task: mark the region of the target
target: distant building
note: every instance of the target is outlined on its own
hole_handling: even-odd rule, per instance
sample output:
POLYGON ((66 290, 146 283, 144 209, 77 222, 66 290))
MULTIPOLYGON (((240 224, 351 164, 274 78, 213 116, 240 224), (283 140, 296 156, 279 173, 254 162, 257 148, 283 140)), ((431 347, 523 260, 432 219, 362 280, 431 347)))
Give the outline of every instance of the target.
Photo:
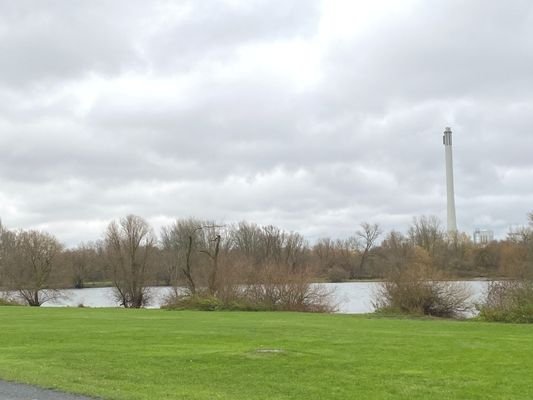
POLYGON ((473 234, 473 239, 474 243, 480 245, 484 245, 489 243, 494 240, 494 234, 492 230, 480 229, 476 229, 473 234))

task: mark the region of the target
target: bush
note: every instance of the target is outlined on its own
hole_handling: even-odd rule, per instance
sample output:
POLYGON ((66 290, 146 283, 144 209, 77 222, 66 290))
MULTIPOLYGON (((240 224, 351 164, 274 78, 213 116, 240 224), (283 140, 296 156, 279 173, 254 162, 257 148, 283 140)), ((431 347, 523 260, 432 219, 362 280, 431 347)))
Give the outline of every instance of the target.
POLYGON ((349 278, 349 272, 345 270, 345 269, 337 265, 336 265, 332 267, 327 271, 327 278, 329 282, 333 282, 334 283, 347 281, 349 278))
POLYGON ((14 300, 8 297, 4 297, 0 295, 0 306, 10 306, 21 305, 14 300))
POLYGON ((177 296, 173 294, 167 297, 165 304, 161 307, 164 309, 175 310, 186 310, 209 311, 264 311, 266 310, 258 305, 251 304, 242 297, 239 301, 235 300, 225 302, 221 299, 207 294, 199 294, 192 296, 187 295, 177 296))
POLYGON ((268 265, 256 274, 244 290, 244 297, 248 303, 252 304, 261 309, 276 311, 323 312, 334 312, 335 306, 332 302, 332 292, 319 285, 311 283, 311 274, 306 269, 296 270, 292 271, 288 268, 275 265, 268 265))
POLYGON ((253 311, 289 311, 312 312, 332 312, 335 308, 331 301, 331 292, 318 285, 311 283, 310 276, 306 270, 292 271, 285 267, 275 266, 266 266, 252 275, 247 283, 238 285, 234 282, 226 282, 219 284, 217 292, 212 296, 205 290, 199 290, 193 295, 183 292, 176 288, 167 298, 163 308, 180 310, 187 309, 210 311, 226 310, 253 311))
POLYGON ((211 296, 207 296, 203 297, 201 296, 195 295, 193 296, 185 296, 171 297, 167 298, 166 304, 162 308, 178 310, 183 310, 187 309, 191 310, 210 311, 215 311, 223 309, 222 302, 216 298, 211 296))
POLYGON ((426 266, 414 264, 406 268, 398 270, 388 274, 384 281, 380 283, 374 297, 373 304, 377 312, 409 314, 453 318, 464 316, 471 308, 469 301, 471 294, 463 283, 444 280, 434 269, 426 266))
POLYGON ((526 279, 514 280, 495 282, 490 282, 488 286, 486 296, 484 302, 478 305, 479 315, 480 319, 487 321, 522 323, 533 323, 533 281, 526 279))

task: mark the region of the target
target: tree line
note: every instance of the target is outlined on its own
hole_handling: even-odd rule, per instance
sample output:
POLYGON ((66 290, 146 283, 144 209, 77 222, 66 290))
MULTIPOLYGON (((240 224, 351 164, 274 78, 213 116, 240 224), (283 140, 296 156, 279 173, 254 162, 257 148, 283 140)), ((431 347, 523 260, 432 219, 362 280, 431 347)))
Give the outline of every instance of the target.
POLYGON ((447 234, 436 217, 415 217, 405 233, 394 231, 384 232, 378 224, 362 222, 351 237, 343 239, 322 238, 311 244, 300 233, 287 231, 271 225, 264 226, 248 222, 226 224, 192 218, 178 220, 162 229, 158 236, 143 217, 130 215, 110 223, 99 241, 80 243, 76 248, 66 248, 50 233, 33 230, 11 230, 0 224, 0 289, 13 294, 28 305, 38 306, 54 297, 58 288, 81 288, 93 285, 112 286, 118 303, 125 307, 142 307, 150 302, 149 286, 162 285, 175 287, 175 299, 198 297, 214 299, 227 303, 237 299, 272 308, 282 304, 288 309, 318 306, 322 293, 314 292, 311 283, 321 281, 338 282, 355 279, 382 279, 392 271, 402 270, 411 265, 423 265, 439 271, 451 278, 512 277, 519 271, 531 271, 533 267, 533 213, 528 216, 529 225, 514 230, 503 240, 477 245, 465 233, 447 234))

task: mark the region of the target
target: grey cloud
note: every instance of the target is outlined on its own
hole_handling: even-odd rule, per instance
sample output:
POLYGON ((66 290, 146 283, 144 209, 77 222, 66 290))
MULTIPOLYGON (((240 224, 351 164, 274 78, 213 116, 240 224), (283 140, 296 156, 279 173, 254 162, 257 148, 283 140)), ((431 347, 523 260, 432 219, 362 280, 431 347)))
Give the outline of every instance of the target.
POLYGON ((320 16, 318 0, 275 1, 255 0, 241 3, 235 3, 219 1, 188 1, 181 7, 186 10, 187 19, 180 15, 174 19, 170 18, 162 24, 154 29, 144 42, 144 49, 152 67, 156 70, 163 70, 168 73, 180 69, 189 69, 197 62, 231 61, 239 47, 261 41, 286 40, 292 37, 315 35, 320 16))
POLYGON ((387 21, 369 32, 361 39, 332 46, 328 60, 328 71, 344 81, 342 87, 351 90, 354 94, 350 96, 347 92, 332 93, 332 99, 341 103, 357 101, 357 107, 373 107, 380 111, 396 102, 410 102, 419 103, 423 100, 465 98, 481 96, 505 97, 509 94, 523 97, 526 82, 531 87, 531 71, 533 64, 533 7, 530 2, 520 0, 508 3, 477 1, 464 2, 456 1, 418 2, 411 12, 402 17, 387 21))
POLYGON ((189 69, 206 59, 211 60, 231 58, 235 46, 260 40, 271 40, 292 35, 307 35, 314 32, 319 17, 318 2, 300 1, 289 2, 255 1, 237 5, 221 1, 151 2, 132 0, 122 0, 111 2, 101 0, 88 2, 47 0, 41 1, 20 0, 3 2, 0 6, 0 51, 3 55, 0 64, 0 82, 7 86, 50 85, 58 84, 67 79, 78 79, 91 73, 103 76, 115 76, 133 70, 144 72, 159 71, 174 73, 181 68, 189 69), (186 18, 179 17, 185 12, 186 18))
POLYGON ((108 220, 133 211, 159 224, 174 217, 198 216, 231 222, 246 219, 300 231, 312 238, 350 235, 364 219, 379 222, 387 229, 404 229, 415 214, 445 215, 444 161, 441 134, 446 125, 453 126, 458 220, 460 228, 490 227, 503 236, 508 224, 524 221, 526 212, 531 210, 533 166, 529 151, 533 146, 531 30, 531 7, 528 2, 495 3, 446 1, 417 4, 401 17, 385 20, 354 38, 322 42, 321 78, 303 90, 287 75, 250 63, 239 51, 259 44, 289 41, 298 38, 313 46, 319 31, 320 8, 313 2, 254 2, 238 7, 222 2, 183 2, 175 11, 169 1, 146 7, 145 3, 69 2, 56 1, 31 9, 31 2, 5 3, 0 48, 16 56, 0 65, 0 102, 0 145, 4 153, 0 159, 0 214, 8 225, 49 227, 70 242, 92 235, 108 220), (39 52, 57 55, 40 63, 39 52), (33 66, 16 70, 17 63, 33 66), (69 220, 73 229, 83 233, 69 233, 69 220))
POLYGON ((38 2, 26 0, 2 2, 0 6, 0 23, 3 28, 0 32, 0 51, 3 55, 0 64, 0 82, 10 87, 18 86, 59 84, 66 79, 75 79, 91 72, 107 75, 113 75, 132 68, 139 62, 135 45, 135 35, 142 22, 143 13, 147 3, 135 1, 119 1, 115 2, 97 1, 92 2, 47 0, 38 2))

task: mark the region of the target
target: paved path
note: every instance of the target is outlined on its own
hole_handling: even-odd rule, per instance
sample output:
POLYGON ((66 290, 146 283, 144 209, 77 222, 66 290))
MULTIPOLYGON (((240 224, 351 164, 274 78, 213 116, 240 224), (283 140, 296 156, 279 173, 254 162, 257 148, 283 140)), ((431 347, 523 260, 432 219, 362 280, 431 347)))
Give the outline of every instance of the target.
POLYGON ((51 390, 43 389, 32 386, 12 383, 10 382, 0 381, 0 400, 95 400, 86 397, 64 393, 51 390))

